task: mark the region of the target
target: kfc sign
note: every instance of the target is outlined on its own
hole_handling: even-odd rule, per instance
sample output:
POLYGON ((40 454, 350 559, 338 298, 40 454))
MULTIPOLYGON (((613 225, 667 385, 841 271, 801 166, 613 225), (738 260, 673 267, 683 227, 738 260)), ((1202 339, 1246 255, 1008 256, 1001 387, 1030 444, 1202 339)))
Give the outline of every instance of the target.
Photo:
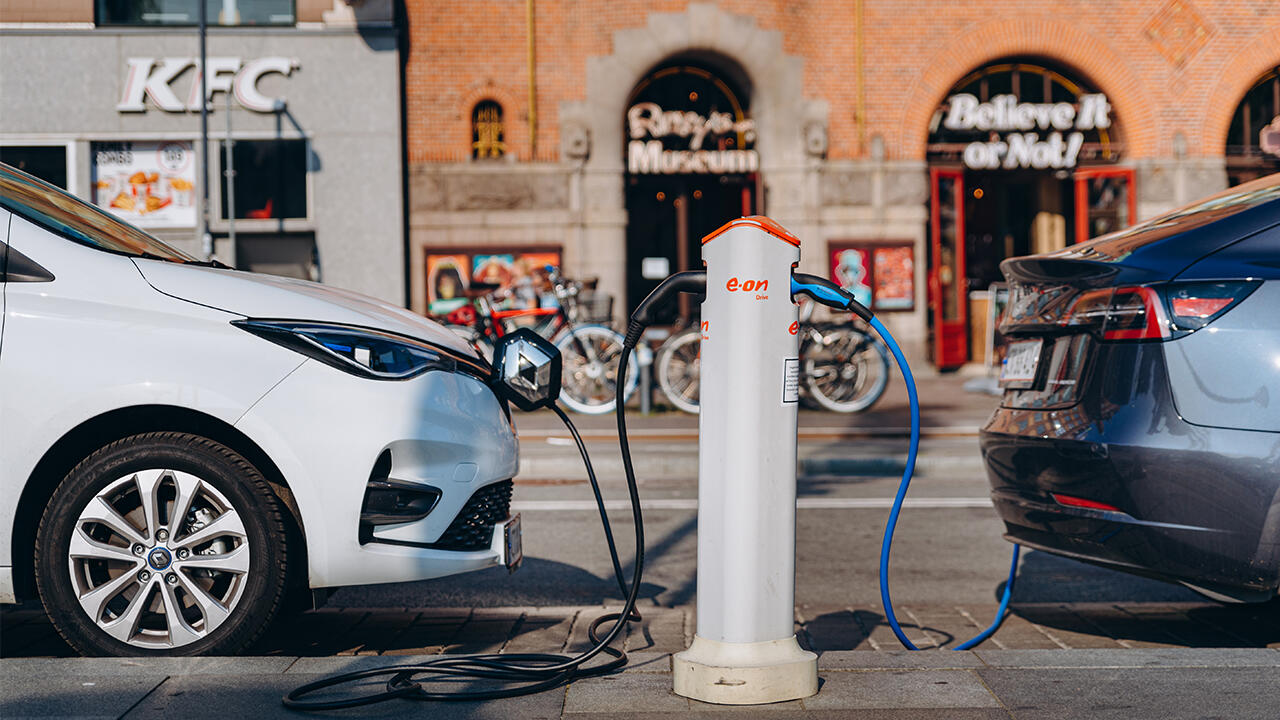
MULTIPOLYGON (((159 109, 170 112, 200 111, 200 74, 197 60, 193 58, 143 58, 128 58, 128 68, 121 99, 116 107, 119 112, 145 112, 147 98, 159 109), (196 69, 185 100, 180 99, 172 86, 173 81, 194 65, 196 69)), ((215 92, 233 92, 241 107, 258 112, 272 112, 278 99, 266 96, 259 91, 257 85, 263 75, 277 73, 287 76, 298 67, 298 60, 281 57, 265 57, 242 62, 239 57, 209 57, 208 62, 209 74, 207 82, 206 100, 211 101, 215 92)))

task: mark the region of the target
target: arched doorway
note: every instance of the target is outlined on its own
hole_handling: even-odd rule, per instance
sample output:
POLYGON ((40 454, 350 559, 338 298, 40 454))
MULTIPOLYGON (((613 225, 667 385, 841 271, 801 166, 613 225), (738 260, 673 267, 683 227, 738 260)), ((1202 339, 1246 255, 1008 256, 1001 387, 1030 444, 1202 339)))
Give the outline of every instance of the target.
POLYGON ((1233 186, 1273 173, 1280 172, 1280 66, 1264 74, 1246 93, 1233 115, 1226 139, 1225 154, 1229 186, 1233 186))
POLYGON ((936 110, 930 123, 927 150, 931 187, 929 273, 932 360, 941 368, 954 368, 972 359, 970 338, 985 337, 987 314, 971 312, 971 292, 981 293, 1002 279, 998 264, 1008 257, 1051 251, 1131 225, 1137 208, 1132 169, 1119 164, 1124 149, 1106 95, 1065 69, 1034 59, 1009 59, 980 67, 956 83, 936 110))
MULTIPOLYGON (((744 72, 726 61, 703 57, 680 57, 665 62, 641 79, 629 97, 623 122, 626 209, 629 217, 626 235, 628 313, 669 273, 701 267, 699 239, 733 218, 758 212, 759 157, 755 149, 757 130, 750 112, 750 86, 744 72)), ((660 322, 688 321, 697 306, 685 297, 678 308, 669 310, 660 322)))

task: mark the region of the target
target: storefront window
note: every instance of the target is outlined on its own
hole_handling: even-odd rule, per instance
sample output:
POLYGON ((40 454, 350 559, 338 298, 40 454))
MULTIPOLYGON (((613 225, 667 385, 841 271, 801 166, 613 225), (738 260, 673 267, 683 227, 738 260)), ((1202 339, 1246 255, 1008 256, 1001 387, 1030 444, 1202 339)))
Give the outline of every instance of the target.
POLYGON ((1280 172, 1280 67, 1261 77, 1247 93, 1237 108, 1228 131, 1225 151, 1229 184, 1234 186, 1271 173, 1280 172))
POLYGON ((63 189, 67 188, 66 146, 0 146, 0 161, 41 179, 63 189))
MULTIPOLYGON (((101 26, 120 25, 134 26, 141 25, 196 25, 199 21, 199 9, 198 0, 96 0, 96 23, 101 26)), ((211 25, 293 25, 296 20, 294 0, 205 0, 207 22, 211 25)))
MULTIPOLYGON (((234 190, 234 218, 239 219, 287 219, 308 217, 307 184, 307 144, 305 140, 237 140, 233 146, 234 190)), ((223 158, 222 187, 222 218, 232 217, 230 198, 227 185, 225 153, 218 153, 223 158)))
POLYGON ((1129 227, 1133 223, 1130 187, 1132 180, 1132 170, 1082 170, 1076 174, 1077 243, 1129 227))

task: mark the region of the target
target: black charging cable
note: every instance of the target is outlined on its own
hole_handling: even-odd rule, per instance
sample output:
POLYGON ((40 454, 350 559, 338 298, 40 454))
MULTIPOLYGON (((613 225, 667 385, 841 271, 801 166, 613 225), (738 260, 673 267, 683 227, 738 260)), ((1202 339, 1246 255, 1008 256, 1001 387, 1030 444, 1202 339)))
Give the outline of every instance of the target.
MULTIPOLYGON (((376 668, 337 675, 300 686, 284 696, 281 703, 290 710, 325 711, 365 706, 393 699, 428 701, 478 701, 527 695, 558 687, 577 679, 608 674, 621 669, 627 662, 626 652, 610 646, 628 623, 642 619, 635 607, 643 573, 644 553, 643 522, 638 490, 626 435, 624 402, 616 402, 616 416, 628 491, 634 523, 636 552, 631 583, 627 588, 600 488, 584 442, 570 418, 557 405, 552 408, 572 434, 584 462, 600 515, 618 586, 626 600, 620 612, 602 615, 589 626, 588 635, 593 647, 577 656, 535 653, 487 654, 434 659, 423 663, 376 668), (328 699, 303 699, 330 688, 379 677, 387 677, 385 689, 379 692, 328 699), (492 681, 495 686, 472 689, 430 689, 429 683, 458 680, 492 681), (589 661, 602 653, 612 659, 603 663, 587 666, 589 661), (610 622, 614 623, 601 638, 599 632, 601 627, 610 622)), ((619 362, 618 377, 625 378, 630 355, 636 343, 625 345, 619 362)))
MULTIPOLYGON (((340 674, 300 686, 284 696, 282 704, 293 710, 324 711, 364 706, 396 698, 426 701, 476 701, 527 695, 551 689, 580 678, 604 675, 620 670, 627 663, 626 653, 610 646, 628 623, 642 619, 635 607, 643 573, 644 540, 642 512, 626 428, 624 401, 614 403, 618 434, 635 533, 635 558, 630 588, 625 583, 603 497, 584 442, 568 415, 556 405, 551 406, 571 433, 582 457, 594 493, 618 586, 626 599, 621 612, 602 615, 587 630, 593 647, 577 656, 532 653, 512 654, 486 654, 435 659, 419 664, 392 666, 340 674), (323 690, 376 677, 387 677, 385 691, 326 700, 302 699, 323 690), (428 689, 428 683, 459 679, 493 681, 498 687, 445 691, 428 689), (585 664, 602 653, 613 659, 590 667, 585 664), (602 638, 598 631, 607 622, 614 622, 602 638)), ((631 316, 616 374, 619 385, 626 379, 631 356, 650 322, 655 309, 678 293, 705 294, 706 272, 692 271, 672 274, 646 297, 631 316)))

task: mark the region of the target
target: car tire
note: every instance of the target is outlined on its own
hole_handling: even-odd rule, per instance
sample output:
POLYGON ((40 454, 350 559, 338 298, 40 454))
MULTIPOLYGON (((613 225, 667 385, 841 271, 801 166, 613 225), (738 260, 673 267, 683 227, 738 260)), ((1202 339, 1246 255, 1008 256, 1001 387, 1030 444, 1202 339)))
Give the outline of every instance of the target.
POLYGON ((280 505, 260 472, 243 457, 217 442, 189 434, 162 432, 137 435, 117 441, 91 454, 71 470, 54 493, 38 526, 35 559, 37 590, 55 628, 74 649, 85 655, 147 656, 230 655, 242 651, 260 636, 278 611, 286 587, 287 543, 280 505))

